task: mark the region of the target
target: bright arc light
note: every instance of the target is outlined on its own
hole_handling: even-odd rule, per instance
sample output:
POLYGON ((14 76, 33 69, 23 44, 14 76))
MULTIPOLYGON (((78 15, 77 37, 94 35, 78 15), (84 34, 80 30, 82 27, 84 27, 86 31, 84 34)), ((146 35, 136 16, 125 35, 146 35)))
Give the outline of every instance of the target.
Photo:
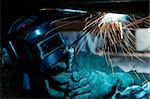
POLYGON ((120 21, 123 22, 127 20, 128 16, 129 15, 123 14, 111 13, 107 13, 106 15, 105 13, 103 20, 101 21, 106 22, 116 22, 120 21))
POLYGON ((38 29, 36 30, 35 31, 35 35, 37 36, 42 35, 41 31, 38 29))

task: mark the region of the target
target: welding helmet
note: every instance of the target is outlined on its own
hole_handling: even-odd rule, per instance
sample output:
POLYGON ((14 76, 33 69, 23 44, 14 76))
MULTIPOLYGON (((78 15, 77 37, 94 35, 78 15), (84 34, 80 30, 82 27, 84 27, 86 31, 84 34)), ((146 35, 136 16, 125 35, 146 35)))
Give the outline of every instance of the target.
POLYGON ((38 18, 28 17, 29 18, 25 18, 18 23, 18 25, 15 24, 13 27, 17 29, 12 29, 8 35, 7 50, 8 53, 12 63, 16 66, 19 66, 15 68, 21 70, 19 71, 26 70, 33 71, 37 73, 42 73, 48 70, 51 66, 59 61, 64 58, 65 53, 66 43, 62 36, 60 32, 56 31, 51 31, 55 26, 51 24, 51 21, 38 18), (22 67, 23 65, 23 69, 22 67))

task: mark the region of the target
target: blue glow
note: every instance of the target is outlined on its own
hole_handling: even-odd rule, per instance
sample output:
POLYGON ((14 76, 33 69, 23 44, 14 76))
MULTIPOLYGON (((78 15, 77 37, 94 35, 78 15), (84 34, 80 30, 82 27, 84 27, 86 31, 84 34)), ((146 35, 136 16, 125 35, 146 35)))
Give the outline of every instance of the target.
POLYGON ((24 73, 23 76, 23 86, 24 90, 30 90, 31 89, 30 85, 30 81, 29 76, 27 73, 24 73))
POLYGON ((83 13, 87 13, 87 11, 78 10, 68 9, 56 9, 60 11, 70 12, 74 12, 83 13))
POLYGON ((25 39, 31 40, 36 38, 36 37, 40 36, 44 34, 45 30, 41 28, 39 28, 35 30, 28 35, 27 35, 25 39))
POLYGON ((41 31, 39 30, 41 29, 36 29, 38 30, 34 30, 36 31, 34 32, 36 36, 42 35, 41 31))

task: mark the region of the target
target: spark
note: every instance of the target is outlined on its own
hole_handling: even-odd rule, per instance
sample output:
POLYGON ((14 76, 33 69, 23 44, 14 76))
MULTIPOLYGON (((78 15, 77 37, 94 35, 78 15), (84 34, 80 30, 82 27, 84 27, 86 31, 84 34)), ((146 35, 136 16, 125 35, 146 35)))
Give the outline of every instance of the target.
MULTIPOLYGON (((85 46, 85 42, 88 42, 89 38, 93 38, 92 44, 88 46, 93 50, 90 52, 94 52, 95 54, 99 54, 99 52, 103 52, 104 57, 105 56, 107 63, 110 63, 111 61, 110 55, 112 53, 116 54, 121 51, 123 54, 126 60, 127 60, 127 57, 125 56, 129 55, 132 60, 134 56, 135 57, 139 60, 145 63, 142 59, 137 56, 135 52, 136 45, 135 41, 136 39, 134 33, 135 30, 138 29, 140 24, 145 24, 149 27, 150 26, 150 22, 148 21, 150 18, 149 16, 144 18, 138 16, 132 15, 123 14, 111 13, 101 13, 99 12, 95 14, 96 15, 90 14, 90 16, 85 19, 85 27, 83 28, 84 34, 88 34, 89 36, 83 36, 82 39, 85 38, 84 44, 85 46), (90 35, 92 37, 89 37, 90 35), (102 45, 101 43, 102 41, 102 45), (99 47, 100 46, 102 47, 99 47), (91 48, 92 47, 94 48, 91 48)), ((83 46, 80 46, 81 47, 77 50, 80 51, 82 47, 83 46)), ((81 40, 78 42, 80 43, 83 43, 83 41, 81 42, 81 40)), ((79 46, 79 44, 77 45, 79 46)))
POLYGON ((59 29, 63 27, 65 27, 74 23, 79 22, 82 20, 83 16, 82 15, 80 16, 75 16, 67 17, 60 19, 55 20, 50 23, 50 25, 54 24, 58 22, 65 21, 67 20, 76 18, 81 17, 81 19, 77 19, 73 21, 69 22, 65 24, 60 25, 53 28, 46 33, 45 32, 45 36, 54 31, 59 29))
POLYGON ((123 31, 121 22, 119 22, 121 34, 121 39, 123 39, 123 31))

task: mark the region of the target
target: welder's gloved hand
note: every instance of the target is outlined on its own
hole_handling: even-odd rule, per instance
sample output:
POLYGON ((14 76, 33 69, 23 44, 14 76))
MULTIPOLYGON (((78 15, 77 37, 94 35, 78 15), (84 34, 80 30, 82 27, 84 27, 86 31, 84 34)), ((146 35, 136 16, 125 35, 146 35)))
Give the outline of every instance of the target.
POLYGON ((72 49, 66 49, 67 52, 66 52, 68 56, 64 58, 67 60, 56 63, 58 64, 53 65, 51 69, 53 70, 52 73, 49 74, 47 78, 46 80, 45 78, 45 87, 50 97, 57 98, 64 98, 65 96, 66 90, 67 92, 67 88, 69 84, 69 82, 73 81, 71 79, 71 75, 72 75, 70 71, 71 71, 71 68, 74 56, 74 49, 70 48, 72 49))
POLYGON ((115 85, 116 87, 117 83, 118 80, 114 78, 110 78, 106 73, 102 72, 92 69, 86 69, 78 72, 74 72, 72 76, 73 80, 74 81, 69 83, 69 87, 68 87, 70 91, 69 93, 69 97, 77 99, 81 99, 84 98, 82 99, 93 98, 100 98, 109 94, 112 92, 113 94, 113 88, 115 91, 115 85))
MULTIPOLYGON (((47 77, 47 79, 45 79, 45 88, 49 97, 54 98, 64 98, 65 97, 65 93, 67 90, 67 86, 68 88, 69 82, 73 81, 71 79, 71 73, 62 71, 55 74, 52 74, 47 77)), ((59 63, 59 64, 56 65, 67 65, 64 63, 62 64, 59 63)))
POLYGON ((49 78, 45 79, 45 86, 46 90, 48 93, 49 97, 56 98, 64 98, 65 97, 65 93, 67 90, 67 89, 69 82, 73 81, 71 79, 71 73, 70 73, 63 72, 55 75, 51 75, 49 78))

